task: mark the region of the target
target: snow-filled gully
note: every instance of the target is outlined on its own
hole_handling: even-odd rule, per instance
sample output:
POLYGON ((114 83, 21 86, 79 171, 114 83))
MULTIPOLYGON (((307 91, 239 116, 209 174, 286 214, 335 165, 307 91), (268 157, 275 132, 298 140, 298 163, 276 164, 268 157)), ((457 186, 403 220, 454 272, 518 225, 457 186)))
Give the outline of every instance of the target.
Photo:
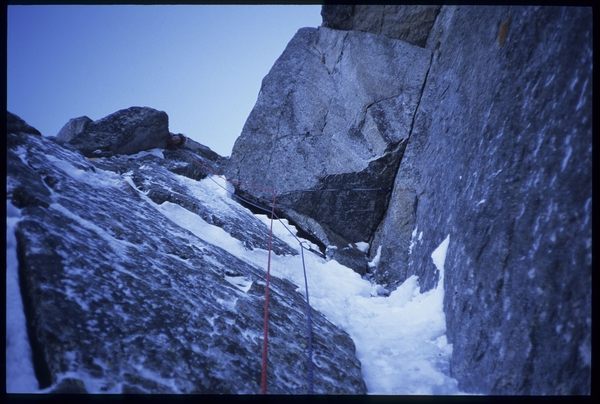
MULTIPOLYGON (((347 332, 354 341, 369 394, 459 394, 456 380, 448 376, 448 365, 453 346, 447 344, 445 318, 443 310, 443 278, 445 257, 450 241, 449 234, 432 253, 431 257, 440 274, 440 280, 436 288, 424 293, 419 292, 418 278, 413 275, 387 297, 377 296, 377 286, 360 277, 356 272, 332 260, 328 261, 313 253, 306 252, 305 256, 311 306, 322 313, 332 322, 347 332)), ((209 224, 197 215, 176 204, 165 202, 154 206, 171 220, 204 240, 219 246, 241 259, 266 270, 268 251, 260 249, 249 250, 239 241, 219 227, 209 224)), ((200 198, 205 198, 210 195, 212 207, 224 209, 242 209, 251 212, 231 199, 226 181, 223 177, 214 176, 199 182, 180 177, 193 195, 200 198)), ((304 295, 304 280, 300 255, 277 255, 273 254, 271 267, 272 275, 290 280, 298 287, 297 291, 304 295)), ((274 235, 300 251, 296 238, 287 231, 284 224, 295 233, 296 228, 284 219, 283 223, 275 221, 273 227, 274 235)), ((265 215, 257 215, 265 224, 270 225, 270 219, 265 215)))
MULTIPOLYGON (((363 375, 369 394, 460 394, 456 380, 448 376, 448 365, 453 346, 447 344, 445 318, 443 310, 443 285, 444 263, 450 240, 449 235, 430 256, 440 273, 440 280, 436 288, 420 294, 417 276, 410 277, 387 297, 379 296, 377 291, 380 286, 361 278, 356 272, 332 260, 327 260, 305 249, 305 258, 311 306, 322 313, 332 322, 347 332, 355 343, 357 356, 361 363, 363 375)), ((207 242, 215 244, 241 259, 265 270, 268 251, 260 249, 250 250, 223 229, 205 222, 201 217, 176 204, 168 202, 156 204, 140 191, 141 197, 172 221, 207 242)), ((30 358, 31 354, 27 343, 23 310, 15 306, 15 310, 7 313, 7 370, 18 373, 7 379, 8 392, 45 392, 37 389, 30 358)), ((187 188, 192 196, 210 203, 212 209, 226 213, 233 211, 247 215, 253 214, 230 197, 231 189, 223 177, 214 176, 198 182, 182 176, 175 175, 178 181, 187 188)), ((297 291, 304 295, 304 283, 301 256, 272 254, 271 275, 287 279, 298 286, 297 291)), ((8 204, 7 250, 7 294, 18 293, 16 265, 14 240, 14 227, 19 218, 18 210, 8 204)), ((299 251, 300 247, 296 238, 287 231, 283 224, 296 233, 296 228, 286 221, 274 221, 273 234, 299 251)), ((234 278, 227 280, 244 292, 252 285, 234 278)), ((268 225, 271 220, 265 215, 255 215, 268 225)), ((125 173, 123 179, 133 185, 125 173)), ((12 299, 20 301, 20 297, 12 299)))

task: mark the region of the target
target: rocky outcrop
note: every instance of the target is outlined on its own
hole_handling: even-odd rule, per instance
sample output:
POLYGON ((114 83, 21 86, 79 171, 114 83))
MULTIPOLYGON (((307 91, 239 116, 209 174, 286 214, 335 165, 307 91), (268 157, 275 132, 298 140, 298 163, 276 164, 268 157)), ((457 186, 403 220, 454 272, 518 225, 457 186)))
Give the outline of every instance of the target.
MULTIPOLYGON (((8 159, 7 198, 21 213, 16 229, 19 274, 36 374, 41 387, 59 393, 208 393, 251 394, 259 392, 265 272, 227 251, 211 238, 202 238, 181 227, 164 215, 165 208, 199 215, 214 231, 223 231, 243 243, 246 249, 264 248, 268 233, 266 225, 230 198, 220 197, 206 188, 198 187, 195 174, 187 177, 174 173, 180 154, 153 150, 132 155, 87 159, 49 139, 25 134, 7 133, 8 159)), ((268 387, 270 393, 307 393, 306 370, 305 302, 291 282, 271 276, 269 359, 268 387)), ((365 387, 351 338, 319 313, 313 312, 315 360, 314 393, 365 393, 365 387)), ((292 254, 295 250, 275 237, 273 253, 292 254)), ((210 163, 197 155, 198 162, 210 163)))
POLYGON ((7 128, 7 132, 16 133, 24 133, 28 134, 41 135, 39 131, 28 124, 22 119, 16 115, 8 111, 7 112, 7 118, 6 122, 7 128))
POLYGON ((343 248, 352 242, 369 241, 385 210, 392 184, 412 123, 430 60, 430 52, 404 42, 368 33, 339 31, 321 27, 317 29, 304 28, 299 30, 263 81, 257 102, 234 146, 226 171, 227 177, 238 182, 238 192, 268 201, 275 192, 280 210, 305 230, 313 234, 324 244, 343 248))
POLYGON ((591 355, 591 184, 592 26, 591 9, 579 8, 511 7, 443 7, 428 42, 435 52, 415 122, 400 166, 386 216, 371 246, 371 258, 381 246, 381 258, 374 276, 381 282, 396 285, 416 273, 423 291, 434 287, 438 275, 429 255, 447 235, 451 235, 445 269, 445 306, 448 339, 454 346, 450 372, 464 391, 491 394, 589 394, 591 355))
POLYGON ((402 40, 421 47, 425 47, 431 30, 441 6, 405 5, 344 5, 332 4, 323 6, 321 13, 323 20, 322 26, 340 30, 351 30, 367 32, 402 40))
POLYGON ((70 120, 58 133, 55 141, 78 150, 87 157, 94 157, 109 156, 117 154, 132 154, 141 151, 159 147, 165 147, 166 142, 170 135, 168 128, 168 117, 166 113, 146 107, 130 107, 116 112, 95 122, 85 116, 70 120))
POLYGON ((55 140, 62 144, 71 142, 72 141, 86 131, 88 125, 94 121, 86 116, 76 118, 70 119, 61 129, 56 136, 55 140))
POLYGON ((218 173, 222 175, 222 171, 228 160, 228 158, 221 156, 217 153, 210 149, 210 148, 195 141, 193 139, 187 138, 184 144, 181 149, 192 151, 196 155, 200 156, 202 158, 206 161, 214 162, 218 165, 220 170, 218 173))

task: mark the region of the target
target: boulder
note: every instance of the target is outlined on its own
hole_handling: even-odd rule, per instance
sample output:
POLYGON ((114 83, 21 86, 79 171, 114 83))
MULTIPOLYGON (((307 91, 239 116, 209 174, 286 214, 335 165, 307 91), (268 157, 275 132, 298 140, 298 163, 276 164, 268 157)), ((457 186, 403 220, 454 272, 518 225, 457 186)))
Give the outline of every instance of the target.
POLYGON ((322 27, 317 29, 305 28, 299 30, 263 81, 257 101, 233 149, 225 174, 237 184, 237 193, 253 197, 267 205, 275 192, 278 209, 302 228, 317 237, 323 245, 334 245, 342 248, 350 243, 370 240, 385 210, 396 171, 405 146, 430 60, 430 52, 402 41, 363 32, 345 32, 322 27))
POLYGON ((164 112, 146 107, 132 107, 115 112, 95 122, 86 117, 82 117, 70 120, 61 130, 55 140, 61 144, 77 149, 84 155, 88 157, 94 157, 109 156, 117 154, 132 154, 141 151, 165 146, 170 135, 168 128, 168 115, 164 112))
MULTIPOLYGON (((218 239, 200 237, 179 226, 160 211, 160 204, 195 213, 244 243, 247 249, 264 248, 269 231, 265 224, 230 198, 220 198, 215 192, 199 192, 195 180, 173 173, 169 165, 176 162, 177 155, 166 157, 153 152, 99 158, 91 160, 46 138, 9 133, 8 164, 7 197, 21 211, 16 230, 19 275, 35 371, 41 389, 57 393, 171 393, 255 394, 260 391, 265 270, 236 257, 218 245, 218 239), (15 190, 26 188, 30 199, 46 203, 23 203, 15 197, 15 190), (164 199, 153 190, 168 191, 164 199)), ((307 392, 305 301, 296 284, 271 276, 268 392, 276 394, 302 394, 307 392)), ((364 394, 365 386, 351 337, 313 310, 314 392, 318 394, 364 394)), ((273 252, 283 254, 294 252, 285 242, 275 238, 273 252)))
POLYGON ((189 150, 199 155, 203 158, 214 162, 219 164, 220 166, 224 166, 227 160, 227 158, 220 155, 208 147, 199 143, 188 137, 182 148, 189 150))
POLYGON ((166 150, 163 152, 168 161, 172 161, 177 163, 171 164, 171 171, 196 179, 201 179, 208 175, 222 175, 227 162, 228 158, 219 155, 208 147, 197 142, 192 139, 187 138, 184 145, 174 150, 166 150))
POLYGON ((75 138, 81 135, 86 130, 88 125, 93 122, 90 118, 86 116, 70 119, 61 129, 56 136, 55 140, 60 143, 67 143, 71 141, 75 138))
POLYGON ((340 30, 353 30, 367 32, 402 40, 421 47, 425 47, 434 22, 439 12, 440 6, 410 5, 345 5, 331 4, 322 6, 321 14, 323 19, 322 26, 340 30))
POLYGON ((24 133, 28 134, 41 135, 39 131, 28 124, 22 119, 18 116, 8 111, 7 112, 7 118, 6 125, 7 133, 24 133))
POLYGON ((422 292, 436 286, 439 273, 431 260, 432 251, 449 235, 444 277, 447 338, 454 345, 450 370, 462 391, 486 394, 515 394, 534 395, 591 394, 591 270, 592 144, 592 8, 562 7, 443 7, 429 40, 435 52, 414 125, 396 177, 388 210, 372 244, 371 258, 381 246, 380 261, 374 275, 381 282, 396 285, 411 275, 418 275, 422 292))

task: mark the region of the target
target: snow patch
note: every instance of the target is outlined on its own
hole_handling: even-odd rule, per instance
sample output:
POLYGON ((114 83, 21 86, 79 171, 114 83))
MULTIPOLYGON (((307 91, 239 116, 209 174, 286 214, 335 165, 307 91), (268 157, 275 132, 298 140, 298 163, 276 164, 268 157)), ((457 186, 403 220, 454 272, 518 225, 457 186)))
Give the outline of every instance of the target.
POLYGON ((97 168, 90 165, 88 170, 77 167, 65 160, 61 159, 49 154, 46 155, 47 160, 57 168, 62 171, 76 181, 80 181, 91 185, 95 185, 99 187, 110 187, 119 186, 123 180, 121 176, 115 173, 97 168))
POLYGON ((245 293, 247 293, 251 287, 253 283, 253 281, 247 279, 246 277, 242 276, 225 276, 225 280, 240 290, 245 293))
POLYGON ((376 255, 375 256, 372 261, 368 262, 368 267, 371 268, 377 268, 377 267, 379 264, 381 257, 381 246, 378 246, 376 255))
POLYGON ((409 245, 409 253, 407 254, 411 255, 416 242, 415 240, 417 236, 418 226, 415 226, 415 227, 411 235, 411 239, 409 245))
POLYGON ((163 149, 157 148, 153 148, 155 149, 146 150, 133 154, 126 156, 130 159, 137 159, 148 156, 154 156, 164 160, 164 156, 163 149))
POLYGON ((358 242, 354 243, 357 249, 364 253, 367 253, 369 249, 369 243, 360 241, 362 242, 358 242))
POLYGON ((450 235, 448 235, 437 248, 432 252, 431 256, 432 260, 438 271, 439 275, 438 283, 437 287, 442 289, 442 295, 443 293, 444 266, 450 239, 450 235))
POLYGON ((6 372, 6 393, 30 393, 39 390, 38 382, 33 369, 31 349, 27 333, 25 316, 19 284, 18 262, 16 248, 17 243, 15 233, 16 224, 21 220, 20 209, 16 208, 8 199, 6 203, 7 211, 6 244, 6 372))

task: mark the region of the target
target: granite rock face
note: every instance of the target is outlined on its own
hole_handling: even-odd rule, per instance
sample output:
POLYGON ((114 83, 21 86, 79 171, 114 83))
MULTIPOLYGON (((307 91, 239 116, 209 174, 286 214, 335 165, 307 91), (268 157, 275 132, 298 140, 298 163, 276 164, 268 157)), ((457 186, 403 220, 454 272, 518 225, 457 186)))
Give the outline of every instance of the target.
MULTIPOLYGON (((201 238, 180 227, 165 214, 165 209, 192 213, 244 243, 246 249, 264 248, 268 227, 230 197, 218 196, 209 179, 199 183, 195 174, 177 174, 176 164, 189 164, 190 156, 180 161, 181 154, 156 149, 131 155, 86 159, 80 154, 44 137, 7 132, 8 158, 7 199, 21 214, 15 230, 22 293, 36 373, 41 388, 63 393, 258 393, 260 380, 265 272, 216 245, 214 240, 201 238)), ((307 393, 305 373, 305 303, 295 284, 272 276, 271 287, 268 385, 270 393, 307 393)), ((315 393, 364 394, 365 387, 351 338, 319 313, 314 311, 315 393)), ((294 250, 280 239, 274 239, 274 254, 294 254, 294 250)), ((198 155, 198 164, 211 162, 198 155)))
POLYGON ((411 126, 430 61, 430 52, 402 41, 363 32, 344 32, 321 27, 317 29, 304 28, 299 30, 263 81, 257 102, 234 146, 226 172, 228 178, 238 182, 238 192, 264 200, 271 200, 275 191, 280 211, 326 245, 335 245, 341 248, 352 242, 369 241, 385 210, 394 178, 411 126))
POLYGON ((448 339, 454 346, 450 372, 464 391, 491 394, 590 394, 591 382, 591 303, 592 15, 591 9, 568 7, 443 7, 429 40, 433 60, 414 125, 395 182, 387 213, 370 248, 372 257, 381 246, 381 259, 374 276, 383 283, 396 285, 412 274, 418 275, 422 290, 432 289, 438 279, 430 254, 447 235, 451 235, 445 266, 445 307, 448 339))
POLYGON ((407 5, 336 5, 323 5, 321 13, 323 20, 322 26, 334 29, 368 32, 402 40, 421 47, 425 47, 431 30, 441 6, 407 5))
POLYGON ((96 121, 84 116, 70 120, 58 133, 55 141, 78 150, 87 157, 100 157, 118 154, 132 154, 141 151, 159 147, 165 147, 166 142, 170 135, 168 128, 168 117, 166 113, 146 107, 131 107, 116 112, 96 121))
POLYGON ((84 133, 88 125, 94 121, 86 116, 70 119, 61 129, 56 136, 56 141, 60 143, 68 143, 72 141, 76 138, 84 133))

